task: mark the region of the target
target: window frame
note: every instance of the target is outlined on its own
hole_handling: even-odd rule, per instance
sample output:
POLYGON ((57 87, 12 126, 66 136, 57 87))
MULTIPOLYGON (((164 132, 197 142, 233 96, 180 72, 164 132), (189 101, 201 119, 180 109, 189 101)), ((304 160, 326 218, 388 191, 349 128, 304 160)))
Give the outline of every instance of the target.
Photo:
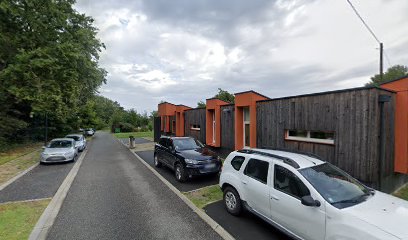
POLYGON ((267 160, 262 160, 255 158, 250 158, 247 162, 244 169, 243 168, 243 173, 244 175, 253 179, 263 184, 268 185, 269 172, 270 168, 270 162, 266 161, 267 160), (259 161, 267 163, 268 165, 267 169, 266 182, 263 181, 252 176, 246 174, 246 171, 249 164, 251 160, 259 161))
POLYGON ((198 124, 190 124, 190 130, 199 131, 201 130, 201 126, 198 124))
POLYGON ((289 135, 290 131, 300 131, 302 130, 290 129, 285 129, 285 132, 284 137, 286 141, 297 141, 315 143, 331 145, 335 145, 335 138, 334 136, 333 139, 322 139, 309 137, 311 136, 311 132, 318 132, 329 133, 333 133, 335 137, 335 135, 335 132, 325 131, 305 130, 303 130, 307 132, 307 136, 305 137, 291 136, 289 135))
POLYGON ((295 176, 305 187, 308 190, 309 194, 310 195, 311 195, 311 191, 307 185, 307 184, 304 183, 299 176, 297 176, 294 172, 287 168, 281 165, 275 163, 274 165, 273 163, 273 174, 272 181, 273 179, 272 185, 274 190, 278 191, 284 194, 292 197, 297 199, 301 201, 301 198, 297 196, 284 191, 280 189, 276 188, 275 184, 276 174, 276 168, 277 166, 286 170, 295 176))
POLYGON ((246 158, 246 157, 238 155, 237 155, 233 157, 230 162, 231 167, 238 172, 240 171, 245 162, 246 158), (243 160, 238 169, 235 168, 233 164, 232 164, 235 159, 237 159, 238 158, 242 158, 243 160))

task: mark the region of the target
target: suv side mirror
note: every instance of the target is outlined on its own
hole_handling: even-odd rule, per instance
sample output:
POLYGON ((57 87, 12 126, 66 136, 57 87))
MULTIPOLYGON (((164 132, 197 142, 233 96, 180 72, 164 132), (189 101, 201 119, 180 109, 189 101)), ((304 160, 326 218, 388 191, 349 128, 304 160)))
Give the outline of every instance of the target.
POLYGON ((317 200, 315 200, 309 195, 305 196, 304 195, 301 199, 301 203, 306 206, 314 207, 318 207, 322 204, 317 200))

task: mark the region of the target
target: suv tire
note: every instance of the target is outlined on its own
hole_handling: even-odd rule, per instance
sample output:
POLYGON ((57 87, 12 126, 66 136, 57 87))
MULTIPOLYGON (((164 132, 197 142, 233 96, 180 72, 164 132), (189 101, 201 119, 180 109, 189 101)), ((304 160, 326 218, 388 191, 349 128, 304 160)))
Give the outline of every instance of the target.
POLYGON ((228 212, 233 215, 236 216, 240 215, 242 211, 242 205, 241 200, 239 195, 235 189, 231 187, 226 187, 223 192, 223 196, 224 204, 228 212))
POLYGON ((181 182, 185 182, 187 178, 185 168, 179 163, 177 163, 175 167, 175 176, 177 181, 181 182))
POLYGON ((162 164, 158 159, 158 157, 155 153, 154 158, 154 163, 155 167, 159 168, 163 165, 162 164))

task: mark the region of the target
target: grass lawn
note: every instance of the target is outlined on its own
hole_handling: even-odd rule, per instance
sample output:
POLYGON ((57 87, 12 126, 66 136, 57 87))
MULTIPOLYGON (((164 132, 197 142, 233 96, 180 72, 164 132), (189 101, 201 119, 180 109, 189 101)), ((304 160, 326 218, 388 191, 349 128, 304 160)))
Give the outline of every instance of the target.
POLYGON ((26 169, 39 162, 40 156, 40 149, 41 151, 40 147, 38 150, 14 159, 12 160, 7 161, 7 162, 0 165, 0 185, 4 183, 10 179, 15 176, 20 172, 25 170, 26 169))
POLYGON ((223 199, 223 194, 219 186, 217 185, 213 185, 198 190, 184 193, 197 207, 202 209, 204 207, 209 204, 223 199))
POLYGON ((153 138, 154 136, 153 131, 149 131, 147 132, 135 132, 119 133, 114 133, 115 137, 120 138, 129 138, 129 136, 133 136, 139 138, 153 138))
POLYGON ((18 202, 12 203, 0 204, 0 233, 1 239, 15 240, 20 239, 28 239, 31 232, 38 220, 41 215, 47 206, 51 199, 43 199, 43 200, 24 202, 18 202))
POLYGON ((41 146, 43 146, 43 143, 30 143, 32 144, 17 145, 8 150, 4 152, 0 152, 0 165, 4 164, 17 158, 32 152, 38 149, 40 149, 41 146))
POLYGON ((408 201, 408 185, 406 186, 394 194, 396 196, 408 201))

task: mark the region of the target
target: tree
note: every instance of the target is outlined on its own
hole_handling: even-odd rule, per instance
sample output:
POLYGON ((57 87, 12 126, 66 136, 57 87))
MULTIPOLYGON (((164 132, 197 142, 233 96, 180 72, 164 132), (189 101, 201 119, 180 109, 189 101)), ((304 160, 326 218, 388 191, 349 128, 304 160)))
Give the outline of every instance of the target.
POLYGON ((370 82, 365 85, 368 86, 379 86, 383 83, 389 81, 403 77, 408 75, 408 68, 407 66, 399 65, 395 65, 391 67, 383 74, 383 78, 381 81, 381 78, 380 74, 377 74, 372 77, 370 82))
POLYGON ((206 107, 206 103, 202 101, 199 101, 197 104, 197 108, 205 108, 206 107))
MULTIPOLYGON (((40 1, 20 0, 0 1, 0 117, 0 125, 7 125, 11 118, 18 120, 19 124, 13 129, 0 132, 1 136, 15 136, 16 129, 30 128, 33 121, 29 116, 42 116, 47 112, 50 126, 58 126, 72 124, 71 128, 78 123, 76 119, 79 112, 86 111, 82 108, 97 93, 97 89, 105 82, 106 71, 98 67, 99 54, 105 46, 96 38, 97 30, 93 25, 93 19, 77 12, 73 7, 75 0, 44 0, 40 1)), ((61 128, 55 127, 55 133, 62 132, 61 128)))
POLYGON ((218 88, 218 92, 214 97, 224 101, 226 102, 233 103, 235 102, 235 96, 227 91, 224 90, 220 88, 218 88))

